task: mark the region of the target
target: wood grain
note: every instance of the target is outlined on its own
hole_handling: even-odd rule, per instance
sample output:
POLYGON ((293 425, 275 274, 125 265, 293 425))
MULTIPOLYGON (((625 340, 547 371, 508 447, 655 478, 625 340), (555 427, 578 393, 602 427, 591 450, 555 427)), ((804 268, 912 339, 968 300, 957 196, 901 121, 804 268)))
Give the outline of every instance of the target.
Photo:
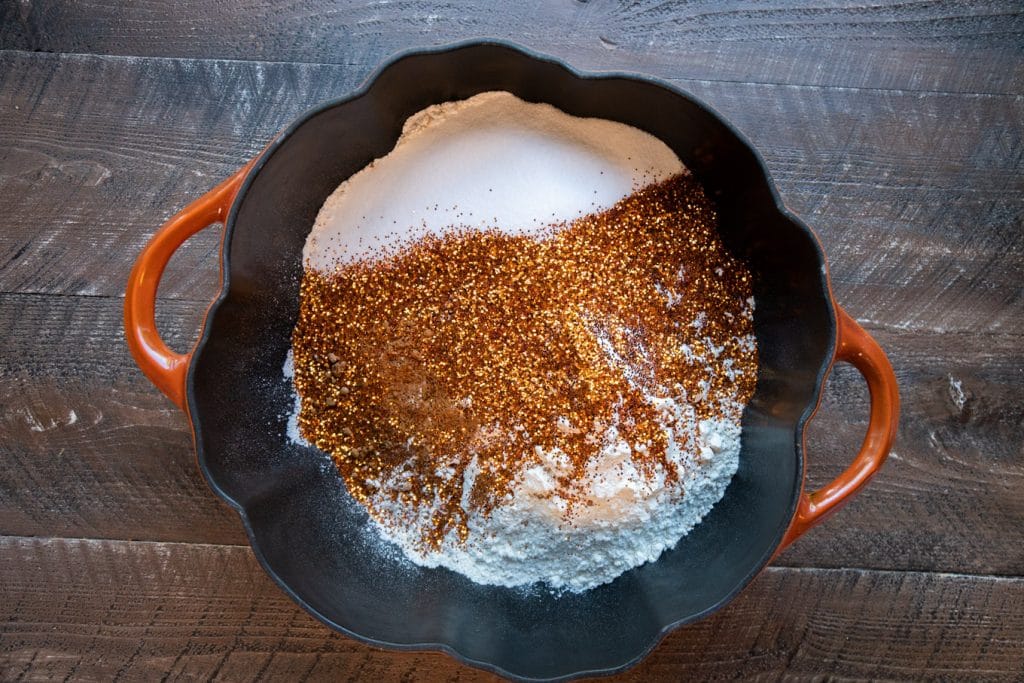
MULTIPOLYGON (((7 466, 0 470, 0 533, 245 544, 238 518, 209 491, 198 471, 185 417, 155 390, 134 366, 121 337, 121 299, 106 297, 15 295, 0 295, 0 419, 0 453, 7 466)), ((950 571, 1009 575, 1024 574, 1024 499, 1018 494, 1024 484, 1024 403, 1018 399, 1024 378, 1024 358, 1017 335, 938 334, 872 329, 895 365, 903 394, 901 429, 893 455, 883 471, 847 508, 799 541, 778 561, 788 565, 950 571)), ((839 367, 829 385, 822 408, 810 427, 810 486, 821 485, 852 461, 866 428, 867 391, 852 369, 839 367)), ((166 300, 158 324, 175 347, 187 349, 206 308, 203 304, 166 300)))
MULTIPOLYGON (((285 678, 289 680, 494 680, 439 653, 387 653, 330 632, 294 605, 265 576, 248 549, 217 546, 76 540, 0 538, 0 679, 69 678, 83 680, 177 678, 241 681, 285 678)), ((671 633, 646 660, 623 677, 634 681, 832 676, 866 678, 1017 680, 1024 663, 1024 579, 999 579, 956 575, 777 568, 765 571, 741 596, 714 617, 671 633)))
MULTIPOLYGON (((837 298, 862 320, 903 330, 1024 332, 1024 147, 1024 98, 682 81, 680 85, 708 101, 747 134, 764 155, 785 202, 817 231, 828 254, 837 298)), ((0 292, 120 295, 134 256, 164 219, 240 165, 302 109, 352 89, 360 76, 347 67, 332 66, 60 56, 0 53, 0 137, 9 141, 0 164, 0 292)), ((160 291, 164 297, 206 301, 216 266, 217 235, 211 231, 188 242, 173 262, 160 291)))
POLYGON ((299 0, 285 4, 264 0, 218 3, 207 0, 189 0, 168 4, 153 0, 125 3, 103 0, 67 3, 54 0, 0 3, 0 47, 35 51, 345 64, 365 72, 396 51, 483 36, 512 40, 571 61, 580 68, 637 70, 665 77, 869 88, 1019 94, 1024 83, 1021 35, 1024 24, 1019 2, 1008 0, 966 3, 953 0, 905 3, 870 3, 842 0, 827 3, 787 0, 764 4, 737 0, 689 2, 656 0, 622 3, 609 0, 504 3, 499 11, 487 0, 342 3, 325 0, 299 0))
MULTIPOLYGON (((633 70, 670 80, 710 104, 747 135, 764 157, 786 205, 816 230, 829 256, 836 298, 877 338, 895 365, 904 404, 896 446, 885 468, 846 508, 801 539, 719 615, 674 633, 622 680, 1021 680, 1024 658, 1024 196, 1024 15, 1019 0, 901 2, 697 0, 559 0, 496 4, 480 0, 398 2, 150 0, 0 1, 0 680, 496 680, 440 654, 396 653, 370 648, 322 628, 276 589, 252 556, 237 516, 209 490, 197 467, 187 421, 135 368, 122 341, 121 296, 132 261, 161 222, 243 163, 304 109, 352 90, 394 51, 481 36, 511 39, 588 70, 633 70)), ((174 256, 160 289, 157 319, 163 334, 179 351, 189 348, 217 283, 218 231, 213 228, 189 240, 174 256)), ((830 378, 820 411, 809 428, 809 488, 820 487, 849 463, 866 428, 868 393, 855 370, 840 365, 830 378)))
MULTIPOLYGON (((1024 355, 1017 335, 928 334, 885 331, 867 328, 887 351, 896 372, 901 394, 901 417, 896 441, 885 467, 844 509, 799 540, 775 562, 785 565, 843 567, 855 566, 1024 576, 1024 504, 1019 493, 1024 485, 1024 401, 1020 401, 1024 377, 1024 355)), ((849 464, 867 429, 868 393, 861 377, 849 366, 837 365, 828 383, 819 412, 808 427, 808 491, 821 487, 849 464)))
MULTIPOLYGON (((0 527, 1 533, 231 543, 247 543, 238 516, 210 491, 197 466, 192 438, 183 413, 152 387, 130 359, 122 332, 120 299, 105 297, 4 296, 0 296, 0 423, 0 527)), ((173 348, 188 350, 206 308, 197 304, 163 302, 156 322, 173 348)))

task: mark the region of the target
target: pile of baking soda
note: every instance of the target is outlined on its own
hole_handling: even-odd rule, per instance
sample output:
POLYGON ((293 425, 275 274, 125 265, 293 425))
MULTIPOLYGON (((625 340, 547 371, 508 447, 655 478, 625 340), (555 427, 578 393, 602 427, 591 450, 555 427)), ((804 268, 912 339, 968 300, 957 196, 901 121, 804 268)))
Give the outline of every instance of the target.
POLYGON ((587 590, 657 557, 696 525, 722 496, 738 466, 741 411, 754 390, 757 364, 750 273, 722 246, 713 205, 667 147, 646 133, 614 122, 574 118, 546 105, 528 104, 504 93, 492 93, 430 109, 411 119, 395 150, 347 181, 326 202, 308 242, 291 363, 300 404, 296 422, 302 438, 331 455, 351 496, 365 506, 380 534, 418 565, 448 567, 480 583, 512 586, 543 582, 556 589, 587 590))

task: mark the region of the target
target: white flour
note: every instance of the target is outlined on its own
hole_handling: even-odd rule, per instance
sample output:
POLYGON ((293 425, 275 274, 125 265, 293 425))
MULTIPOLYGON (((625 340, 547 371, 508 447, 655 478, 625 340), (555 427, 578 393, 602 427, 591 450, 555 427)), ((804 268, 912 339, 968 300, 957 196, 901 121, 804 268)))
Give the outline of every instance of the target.
MULTIPOLYGON (((432 107, 409 119, 396 149, 343 183, 322 208, 304 251, 307 267, 329 270, 354 259, 372 257, 374 251, 458 225, 526 232, 608 207, 637 189, 685 170, 676 156, 657 138, 619 123, 571 117, 547 105, 527 104, 506 93, 485 93, 469 100, 432 107)), ((657 396, 645 394, 647 401, 659 410, 659 423, 669 442, 668 456, 681 474, 678 481, 667 483, 664 470, 646 478, 632 465, 631 450, 644 447, 620 439, 615 424, 591 436, 603 445, 586 476, 586 501, 567 520, 564 499, 551 494, 567 464, 562 452, 537 450, 540 463, 524 471, 510 499, 487 516, 472 512, 468 520, 469 538, 464 544, 450 538, 436 551, 424 551, 418 543, 433 511, 428 505, 417 510, 392 501, 385 491, 401 487, 400 480, 380 482, 373 509, 388 519, 374 523, 382 538, 395 543, 413 563, 429 567, 447 567, 483 584, 517 586, 541 582, 558 590, 582 591, 610 581, 627 570, 653 560, 691 530, 722 497, 739 464, 741 404, 729 400, 721 406, 725 418, 697 423, 693 409, 676 389, 660 387, 657 396)), ((297 426, 298 397, 288 423, 288 438, 304 444, 297 426)), ((628 379, 633 371, 611 352, 607 361, 628 379)), ((472 463, 463 476, 464 499, 472 487, 475 469, 472 463)), ((290 352, 284 368, 285 377, 293 376, 290 352)), ((685 348, 684 352, 696 362, 706 361, 685 348)), ((753 315, 752 299, 743 314, 753 315)), ((565 422, 567 431, 580 428, 565 422)), ((752 336, 740 342, 755 344, 752 336)))
MULTIPOLYGON (((382 495, 375 502, 375 509, 387 511, 397 523, 375 524, 383 537, 398 544, 414 563, 429 567, 448 567, 479 583, 507 586, 544 582, 553 588, 579 592, 610 581, 625 571, 655 559, 685 536, 722 497, 739 463, 739 425, 732 420, 693 422, 691 409, 682 402, 668 401, 665 410, 679 421, 672 425, 668 414, 663 425, 673 439, 683 440, 696 429, 700 434, 697 450, 706 453, 700 460, 690 451, 674 443, 669 452, 684 474, 680 481, 666 486, 663 472, 650 481, 637 472, 630 459, 631 445, 617 438, 614 427, 602 436, 605 446, 588 476, 589 501, 594 505, 582 509, 569 523, 563 519, 564 501, 553 494, 562 465, 557 451, 544 453, 541 464, 526 470, 512 500, 486 517, 475 513, 469 519, 470 538, 464 545, 450 540, 438 551, 424 552, 418 549, 420 521, 409 517, 410 510, 396 506, 382 495)), ((470 471, 465 485, 467 492, 472 484, 470 471)))
MULTIPOLYGON (((544 452, 540 464, 525 471, 513 499, 486 518, 476 513, 469 518, 470 538, 465 545, 449 540, 439 551, 422 552, 417 543, 433 509, 423 507, 418 513, 392 502, 385 494, 375 499, 374 508, 391 516, 385 525, 370 518, 381 537, 396 544, 413 563, 427 567, 447 567, 479 583, 514 587, 542 581, 552 588, 579 592, 610 581, 632 568, 654 560, 689 532, 722 497, 739 464, 741 404, 731 403, 728 419, 694 422, 693 409, 683 399, 648 399, 662 410, 661 424, 669 438, 669 455, 682 474, 680 481, 666 485, 663 471, 652 479, 644 478, 630 462, 630 444, 618 438, 614 425, 601 436, 604 447, 588 474, 589 506, 584 508, 567 524, 563 518, 564 502, 553 494, 557 477, 565 465, 558 452, 544 452)), ((288 438, 307 446, 297 428, 298 396, 288 422, 288 438)), ((466 470, 464 491, 472 489, 473 467, 466 470)), ((292 376, 290 353, 284 369, 286 378, 292 376)), ((382 491, 399 482, 383 482, 382 491)))

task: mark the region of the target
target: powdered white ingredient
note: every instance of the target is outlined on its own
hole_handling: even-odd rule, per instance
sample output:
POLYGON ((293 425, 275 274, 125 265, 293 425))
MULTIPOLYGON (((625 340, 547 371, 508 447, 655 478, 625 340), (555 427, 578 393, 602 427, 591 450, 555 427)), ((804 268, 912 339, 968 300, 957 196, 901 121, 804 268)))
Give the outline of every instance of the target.
MULTIPOLYGON (((295 391, 293 385, 293 404, 287 417, 286 428, 286 434, 289 440, 294 443, 307 446, 311 445, 301 435, 298 424, 298 418, 301 408, 301 399, 295 391)), ((286 356, 283 368, 283 376, 291 382, 294 378, 294 360, 293 351, 289 349, 286 356)))
MULTIPOLYGON (((726 419, 695 421, 694 410, 682 396, 646 399, 660 410, 660 423, 669 439, 668 455, 683 475, 676 483, 666 483, 663 470, 649 480, 634 467, 630 457, 633 445, 620 438, 614 424, 598 437, 604 445, 587 474, 588 503, 567 521, 563 499, 551 495, 569 463, 561 452, 538 449, 540 462, 524 472, 511 500, 487 517, 475 513, 469 518, 470 539, 463 545, 451 538, 437 551, 423 551, 418 544, 422 529, 429 527, 432 508, 415 509, 394 503, 383 491, 401 485, 400 475, 379 484, 382 492, 374 501, 374 509, 389 516, 385 525, 369 518, 381 537, 396 544, 413 563, 428 567, 445 567, 461 573, 478 583, 513 587, 542 582, 554 589, 580 592, 611 581, 628 570, 656 559, 692 529, 722 497, 739 464, 741 405, 735 402, 725 405, 726 419)), ((296 423, 299 401, 289 418, 288 437, 304 445, 296 423)), ((475 462, 465 469, 463 488, 467 499, 476 473, 475 462)), ((455 476, 449 467, 439 475, 455 476)), ((285 374, 290 377, 291 369, 286 361, 285 374)))
MULTIPOLYGON (((567 521, 564 500, 551 494, 569 462, 559 451, 542 451, 541 462, 525 471, 512 499, 487 517, 475 513, 469 520, 470 538, 464 545, 450 539, 439 551, 423 551, 417 548, 420 531, 429 521, 429 511, 416 512, 396 505, 382 494, 374 502, 375 509, 387 511, 391 518, 387 524, 375 523, 381 536, 396 543, 414 563, 429 567, 448 567, 479 583, 514 587, 541 581, 553 588, 577 592, 611 581, 625 571, 654 560, 686 534, 720 501, 738 465, 740 428, 737 420, 693 421, 693 409, 680 400, 663 399, 663 427, 670 438, 669 454, 684 474, 680 481, 667 485, 662 471, 650 481, 634 467, 630 457, 633 446, 619 438, 614 426, 601 436, 604 447, 587 474, 588 505, 567 521), (699 436, 692 446, 685 442, 695 431, 699 436)), ((464 491, 469 492, 475 472, 471 466, 465 474, 464 491)))

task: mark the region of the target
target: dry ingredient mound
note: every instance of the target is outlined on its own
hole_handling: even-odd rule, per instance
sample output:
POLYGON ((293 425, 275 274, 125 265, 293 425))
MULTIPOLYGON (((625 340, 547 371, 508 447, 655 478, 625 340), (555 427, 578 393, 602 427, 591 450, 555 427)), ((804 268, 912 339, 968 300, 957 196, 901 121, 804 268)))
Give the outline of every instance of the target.
POLYGON ((351 495, 366 507, 381 533, 420 565, 449 567, 483 583, 513 586, 539 581, 576 592, 604 583, 675 545, 721 498, 738 465, 740 413, 754 391, 757 363, 750 273, 720 243, 712 204, 694 178, 681 173, 637 190, 610 208, 527 235, 510 234, 494 228, 450 230, 424 236, 393 251, 339 263, 332 269, 307 267, 301 285, 299 318, 293 334, 294 385, 301 400, 297 423, 302 437, 331 455, 351 495))
POLYGON ((665 143, 648 133, 622 123, 603 119, 573 117, 546 103, 528 103, 507 92, 485 92, 464 100, 433 105, 408 118, 394 148, 343 182, 323 203, 304 248, 304 262, 310 267, 329 272, 338 264, 378 256, 381 251, 449 230, 451 226, 488 227, 505 233, 530 234, 554 224, 608 208, 635 190, 685 171, 681 161, 665 143))

